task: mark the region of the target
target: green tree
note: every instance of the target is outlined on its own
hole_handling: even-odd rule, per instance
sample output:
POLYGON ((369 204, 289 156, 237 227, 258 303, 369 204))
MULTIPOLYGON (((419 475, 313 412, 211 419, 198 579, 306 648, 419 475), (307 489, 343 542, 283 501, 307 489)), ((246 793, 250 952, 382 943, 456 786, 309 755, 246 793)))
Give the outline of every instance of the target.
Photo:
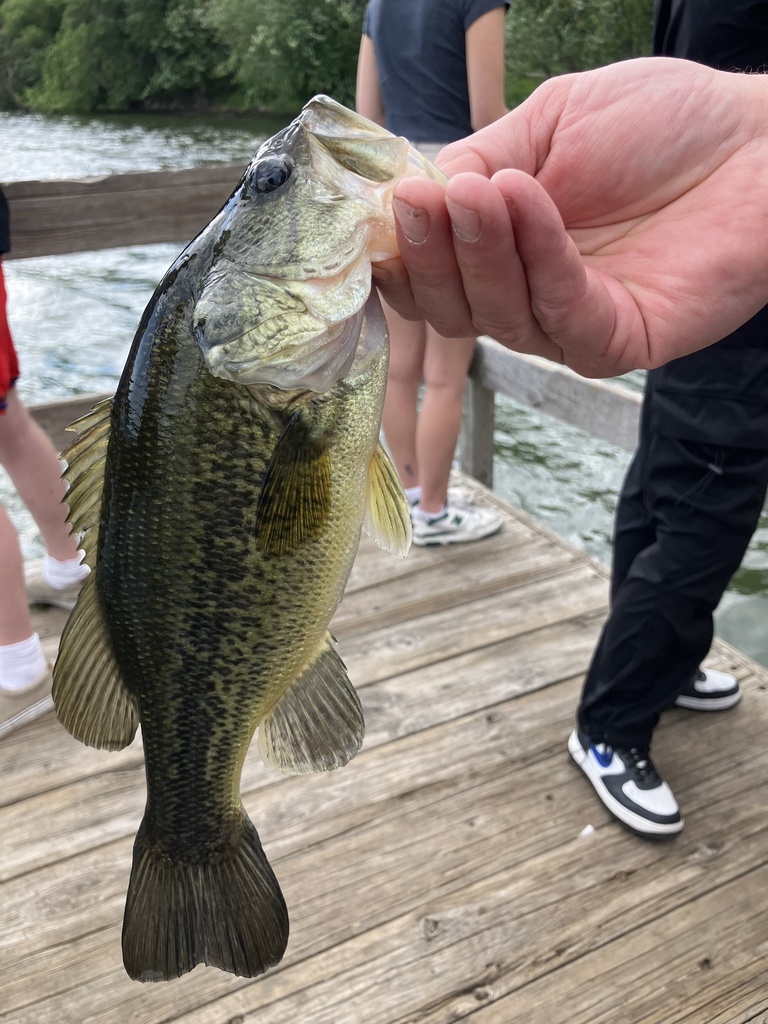
POLYGON ((244 107, 288 111, 295 110, 314 94, 324 92, 347 104, 353 103, 357 56, 361 35, 364 0, 266 0, 258 5, 249 0, 211 0, 207 18, 227 52, 222 71, 233 76, 239 91, 238 103, 244 107))
MULTIPOLYGON (((0 0, 0 106, 19 106, 51 112, 139 109, 154 107, 222 105, 235 109, 259 109, 291 114, 316 92, 326 92, 350 106, 354 101, 355 74, 365 0, 114 0, 0 0)), ((652 0, 512 0, 506 27, 509 102, 518 102, 547 76, 582 69, 649 52, 652 0)))
POLYGON ((506 48, 508 83, 508 99, 512 102, 520 102, 544 79, 553 75, 585 70, 613 62, 650 53, 651 44, 653 0, 516 0, 511 6, 506 23, 506 48))
POLYGON ((10 108, 23 106, 23 97, 28 88, 40 80, 48 49, 52 44, 60 25, 66 0, 5 0, 0 5, 0 108, 10 108))
POLYGON ((25 92, 24 101, 33 108, 48 112, 111 110, 208 102, 210 89, 220 84, 214 67, 223 58, 211 29, 204 20, 200 0, 121 0, 105 3, 101 0, 63 0, 65 7, 59 28, 47 49, 39 80, 25 92))

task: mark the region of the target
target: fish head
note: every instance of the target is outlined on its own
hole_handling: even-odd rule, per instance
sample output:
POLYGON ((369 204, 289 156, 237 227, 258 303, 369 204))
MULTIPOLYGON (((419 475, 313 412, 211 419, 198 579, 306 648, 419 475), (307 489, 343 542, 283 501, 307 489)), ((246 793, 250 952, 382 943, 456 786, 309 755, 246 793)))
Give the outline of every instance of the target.
POLYGON ((418 174, 444 180, 438 171, 404 139, 397 137, 326 96, 317 96, 305 106, 298 118, 260 147, 229 201, 213 224, 212 256, 197 293, 193 315, 193 333, 212 374, 244 384, 269 384, 284 390, 310 390, 322 394, 347 375, 357 355, 364 308, 371 289, 371 263, 396 256, 397 248, 391 206, 394 183, 405 174, 418 174))

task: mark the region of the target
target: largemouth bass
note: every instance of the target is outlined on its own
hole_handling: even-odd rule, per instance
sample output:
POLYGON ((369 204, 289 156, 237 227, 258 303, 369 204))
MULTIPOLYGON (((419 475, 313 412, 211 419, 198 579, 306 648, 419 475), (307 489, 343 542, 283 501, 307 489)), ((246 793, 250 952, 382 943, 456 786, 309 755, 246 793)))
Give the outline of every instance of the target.
POLYGON ((263 756, 287 774, 328 770, 348 763, 363 742, 362 708, 327 628, 343 593, 364 525, 383 547, 403 555, 410 541, 410 518, 400 483, 378 439, 389 352, 386 325, 371 283, 370 263, 396 254, 390 195, 395 179, 405 173, 439 175, 409 144, 324 97, 315 97, 289 126, 260 147, 226 205, 170 267, 143 315, 115 396, 74 425, 80 435, 66 451, 70 522, 82 539, 91 573, 64 631, 54 674, 54 702, 62 724, 83 743, 113 750, 129 744, 141 723, 147 782, 147 806, 136 837, 123 926, 123 959, 128 975, 143 982, 179 977, 200 962, 251 978, 279 962, 288 940, 288 917, 282 893, 239 795, 242 765, 256 728, 263 756))

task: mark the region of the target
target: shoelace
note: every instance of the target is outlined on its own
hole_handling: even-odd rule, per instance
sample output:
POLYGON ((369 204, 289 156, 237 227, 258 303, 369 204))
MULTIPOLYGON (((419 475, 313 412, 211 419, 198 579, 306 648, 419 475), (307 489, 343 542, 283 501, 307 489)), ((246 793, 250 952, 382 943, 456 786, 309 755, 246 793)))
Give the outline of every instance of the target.
POLYGON ((633 767, 643 779, 649 779, 658 775, 647 751, 632 748, 629 752, 633 759, 633 767))
MULTIPOLYGON (((632 748, 628 751, 632 758, 632 766, 642 778, 647 780, 658 775, 654 766, 651 761, 647 750, 642 750, 638 748, 632 748)), ((607 744, 599 744, 596 749, 602 753, 607 755, 613 753, 613 748, 607 744)))

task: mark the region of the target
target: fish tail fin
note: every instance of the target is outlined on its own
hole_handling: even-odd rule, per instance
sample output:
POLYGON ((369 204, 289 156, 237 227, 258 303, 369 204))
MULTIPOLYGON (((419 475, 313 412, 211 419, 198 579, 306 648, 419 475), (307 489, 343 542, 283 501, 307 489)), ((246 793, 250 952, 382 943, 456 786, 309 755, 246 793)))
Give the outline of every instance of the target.
POLYGON ((134 844, 133 862, 124 915, 122 941, 124 966, 130 978, 143 982, 168 980, 186 974, 201 962, 239 976, 255 977, 281 961, 289 937, 288 913, 280 887, 264 852, 254 825, 243 811, 241 835, 229 850, 204 863, 177 863, 150 845, 144 821, 141 825, 134 844))

